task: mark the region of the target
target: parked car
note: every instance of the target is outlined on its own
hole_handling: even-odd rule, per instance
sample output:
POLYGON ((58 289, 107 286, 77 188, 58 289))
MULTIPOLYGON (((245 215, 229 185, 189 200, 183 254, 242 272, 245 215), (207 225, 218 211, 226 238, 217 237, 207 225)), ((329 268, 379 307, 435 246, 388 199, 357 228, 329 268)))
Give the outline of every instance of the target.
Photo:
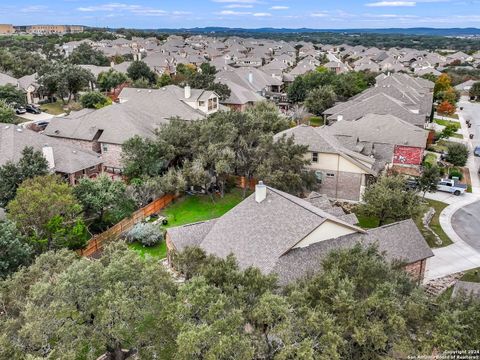
POLYGON ((452 179, 441 179, 437 184, 437 188, 439 191, 448 192, 458 196, 466 192, 467 188, 467 185, 463 184, 460 183, 452 179))
POLYGON ((42 121, 37 123, 36 122, 36 126, 42 131, 45 130, 46 126, 47 127, 49 123, 48 121, 42 121))
POLYGON ((25 107, 21 106, 17 106, 15 109, 15 111, 17 115, 24 114, 26 113, 26 111, 25 107))
POLYGON ((32 104, 27 104, 25 108, 27 112, 35 114, 40 114, 41 112, 41 111, 36 105, 32 104))
POLYGON ((415 190, 417 189, 419 185, 417 180, 413 178, 410 178, 406 180, 405 185, 406 190, 415 190))
POLYGON ((474 150, 474 155, 476 156, 480 156, 480 146, 476 146, 474 150))

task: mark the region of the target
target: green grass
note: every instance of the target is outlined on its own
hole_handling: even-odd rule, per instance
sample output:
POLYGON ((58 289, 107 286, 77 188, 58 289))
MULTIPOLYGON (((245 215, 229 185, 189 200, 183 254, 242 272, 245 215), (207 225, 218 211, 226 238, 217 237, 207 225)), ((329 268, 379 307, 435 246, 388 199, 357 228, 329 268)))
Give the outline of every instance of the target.
POLYGON ((455 121, 446 120, 435 118, 434 120, 438 125, 445 126, 451 125, 455 126, 457 130, 461 128, 461 124, 459 122, 455 121))
POLYGON ((445 151, 447 151, 448 147, 449 144, 453 144, 454 143, 449 141, 443 140, 439 140, 437 143, 433 144, 428 147, 428 150, 440 153, 440 152, 445 151))
POLYGON ((63 108, 64 106, 62 102, 60 101, 58 101, 54 103, 41 104, 41 110, 52 115, 58 115, 62 114, 66 112, 63 108))
POLYGON ((480 283, 480 268, 475 268, 465 272, 465 273, 460 280, 462 281, 471 282, 480 283))
POLYGON ((363 215, 357 214, 356 215, 359 222, 358 225, 364 229, 368 229, 375 228, 379 226, 379 219, 374 217, 368 217, 363 215))
MULTIPOLYGON (((443 247, 452 244, 452 242, 441 227, 439 220, 440 214, 448 204, 433 200, 425 199, 425 209, 414 221, 430 247, 434 248, 443 247), (429 207, 435 208, 435 213, 429 225, 432 230, 439 236, 442 241, 442 245, 437 245, 435 242, 436 239, 433 233, 424 226, 422 220, 423 216, 429 207)), ((379 222, 378 218, 365 216, 354 210, 355 213, 359 222, 358 225, 365 229, 371 229, 379 226, 379 222)), ((391 223, 391 221, 387 221, 386 224, 391 223)))
POLYGON ((309 121, 309 125, 316 127, 325 125, 324 124, 324 119, 322 117, 318 117, 314 116, 315 117, 310 117, 309 121))
POLYGON ((455 133, 451 135, 451 137, 458 138, 458 139, 462 139, 464 138, 462 134, 456 133, 455 133))
POLYGON ((225 194, 224 198, 219 198, 221 197, 215 194, 213 202, 211 197, 207 195, 201 195, 185 196, 170 205, 160 213, 168 218, 168 223, 167 228, 216 218, 221 216, 242 201, 242 191, 239 189, 235 189, 230 192, 225 194))
POLYGON ((129 248, 133 250, 139 254, 142 258, 145 258, 145 256, 150 256, 154 258, 162 259, 166 257, 167 251, 166 243, 167 242, 163 241, 159 244, 151 247, 145 247, 140 243, 136 242, 134 243, 128 244, 129 248))
POLYGON ((442 229, 439 221, 439 217, 444 208, 449 205, 439 201, 425 199, 426 206, 426 210, 431 207, 435 208, 435 213, 430 223, 430 227, 439 237, 442 241, 442 245, 437 245, 435 242, 436 238, 428 229, 424 227, 422 220, 424 212, 414 220, 417 226, 427 242, 431 248, 435 248, 447 246, 453 243, 452 242, 445 232, 442 229))
POLYGON ((427 153, 423 161, 424 164, 430 164, 432 166, 436 165, 438 160, 436 155, 432 153, 427 153))

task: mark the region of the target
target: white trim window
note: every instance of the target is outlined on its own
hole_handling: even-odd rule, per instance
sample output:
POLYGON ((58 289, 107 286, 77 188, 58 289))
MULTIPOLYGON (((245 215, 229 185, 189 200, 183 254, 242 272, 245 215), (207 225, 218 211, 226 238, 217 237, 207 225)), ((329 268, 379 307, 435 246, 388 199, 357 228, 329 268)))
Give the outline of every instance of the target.
POLYGON ((312 162, 314 163, 318 163, 318 152, 312 152, 312 162))

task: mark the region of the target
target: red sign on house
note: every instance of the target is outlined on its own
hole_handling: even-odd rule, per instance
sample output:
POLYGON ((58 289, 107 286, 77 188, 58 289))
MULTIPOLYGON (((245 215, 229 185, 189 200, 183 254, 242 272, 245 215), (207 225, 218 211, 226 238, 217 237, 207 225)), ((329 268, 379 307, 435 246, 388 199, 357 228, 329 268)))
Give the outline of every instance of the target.
POLYGON ((423 158, 423 149, 418 147, 413 147, 397 145, 394 148, 393 164, 414 165, 421 165, 423 158))

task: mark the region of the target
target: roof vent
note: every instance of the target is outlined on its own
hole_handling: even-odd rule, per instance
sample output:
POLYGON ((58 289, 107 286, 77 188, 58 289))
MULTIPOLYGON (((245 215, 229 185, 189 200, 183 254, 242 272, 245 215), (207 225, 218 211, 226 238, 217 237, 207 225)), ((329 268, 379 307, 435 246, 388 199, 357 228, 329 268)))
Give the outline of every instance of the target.
POLYGON ((338 122, 343 121, 343 115, 338 115, 337 117, 337 121, 340 121, 338 122))
POLYGON ((21 132, 24 131, 20 128, 17 128, 16 130, 17 132, 21 132))
POLYGON ((264 201, 266 197, 267 193, 267 189, 266 185, 264 185, 263 181, 259 181, 259 182, 255 187, 255 201, 258 203, 260 203, 264 201))

